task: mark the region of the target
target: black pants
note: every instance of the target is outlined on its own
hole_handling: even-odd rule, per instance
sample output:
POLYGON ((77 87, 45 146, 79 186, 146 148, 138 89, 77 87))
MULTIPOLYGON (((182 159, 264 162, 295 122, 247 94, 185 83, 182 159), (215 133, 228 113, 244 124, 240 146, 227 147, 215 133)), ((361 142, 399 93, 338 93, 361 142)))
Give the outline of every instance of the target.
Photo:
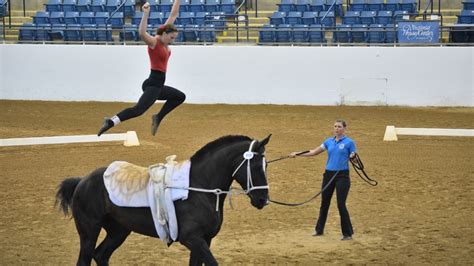
POLYGON ((142 115, 146 111, 154 104, 156 100, 167 100, 158 114, 160 120, 164 118, 171 111, 182 103, 183 103, 186 97, 184 93, 172 87, 164 85, 166 76, 167 75, 163 72, 152 70, 151 71, 149 78, 144 81, 142 85, 143 93, 138 102, 135 106, 126 109, 117 114, 121 121, 125 121, 132 118, 142 115))
MULTIPOLYGON (((352 236, 353 232, 352 224, 351 223, 349 213, 346 207, 346 201, 350 188, 350 184, 349 171, 345 170, 339 172, 333 181, 322 194, 321 204, 319 216, 317 223, 315 228, 318 233, 323 233, 325 225, 327 218, 329 208, 334 190, 336 190, 338 208, 341 220, 341 228, 343 236, 352 236)), ((325 187, 330 180, 337 171, 327 171, 324 173, 322 187, 325 187)))

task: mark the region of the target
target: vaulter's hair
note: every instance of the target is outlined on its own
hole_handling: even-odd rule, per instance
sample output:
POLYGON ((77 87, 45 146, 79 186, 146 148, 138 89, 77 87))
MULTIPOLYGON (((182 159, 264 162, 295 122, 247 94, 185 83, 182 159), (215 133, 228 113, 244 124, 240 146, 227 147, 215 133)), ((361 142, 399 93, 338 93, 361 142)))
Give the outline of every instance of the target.
POLYGON ((178 29, 172 24, 163 24, 165 25, 161 25, 157 30, 157 35, 163 35, 161 34, 166 33, 168 34, 174 32, 178 32, 178 29))

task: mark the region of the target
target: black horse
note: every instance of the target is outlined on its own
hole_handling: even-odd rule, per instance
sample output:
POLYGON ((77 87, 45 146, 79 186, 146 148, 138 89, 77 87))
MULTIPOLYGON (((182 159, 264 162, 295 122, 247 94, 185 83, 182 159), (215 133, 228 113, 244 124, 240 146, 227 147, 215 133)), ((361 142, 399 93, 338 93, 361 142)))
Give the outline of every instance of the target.
MULTIPOLYGON (((66 178, 60 185, 56 195, 56 199, 65 215, 71 210, 80 239, 80 252, 77 265, 90 265, 93 258, 98 265, 107 265, 112 254, 125 240, 132 231, 141 234, 153 237, 158 237, 152 218, 150 208, 142 208, 118 207, 111 202, 104 184, 103 175, 106 168, 99 168, 86 177, 82 178, 66 178), (101 228, 105 229, 108 234, 99 246, 95 248, 101 228)), ((232 183, 235 179, 249 197, 253 206, 259 209, 263 208, 268 202, 268 188, 265 170, 265 146, 270 139, 270 135, 260 142, 245 136, 226 136, 209 143, 194 154, 191 158, 190 187, 206 189, 217 189, 228 192, 232 183)), ((177 240, 191 251, 189 265, 217 265, 217 262, 210 250, 211 240, 219 233, 223 220, 223 205, 226 197, 225 193, 220 194, 208 193, 190 190, 187 201, 174 201, 179 231, 177 240), (218 202, 218 210, 215 209, 218 202)))

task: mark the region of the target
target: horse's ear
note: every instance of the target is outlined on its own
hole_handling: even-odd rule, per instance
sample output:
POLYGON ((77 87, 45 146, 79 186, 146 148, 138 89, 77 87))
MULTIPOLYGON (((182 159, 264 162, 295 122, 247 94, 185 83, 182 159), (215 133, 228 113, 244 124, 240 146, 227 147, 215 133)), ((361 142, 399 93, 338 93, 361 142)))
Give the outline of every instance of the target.
POLYGON ((261 141, 260 142, 260 147, 262 147, 266 145, 266 143, 267 145, 269 141, 271 136, 273 135, 271 134, 269 134, 266 138, 261 141))

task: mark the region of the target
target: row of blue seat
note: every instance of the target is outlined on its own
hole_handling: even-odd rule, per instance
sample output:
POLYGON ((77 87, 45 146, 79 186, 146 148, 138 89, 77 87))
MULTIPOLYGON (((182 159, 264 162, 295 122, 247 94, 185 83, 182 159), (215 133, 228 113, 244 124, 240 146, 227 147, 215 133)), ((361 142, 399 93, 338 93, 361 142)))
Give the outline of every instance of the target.
MULTIPOLYGON (((286 24, 278 26, 270 25, 265 25, 259 33, 260 42, 267 42, 271 43, 278 42, 284 43, 295 42, 306 43, 304 42, 317 43, 326 43, 326 29, 320 25, 297 25, 293 26, 286 24)), ((366 42, 371 43, 394 43, 397 39, 397 35, 395 31, 396 27, 395 25, 385 25, 377 24, 365 25, 358 24, 360 25, 338 25, 333 33, 333 41, 338 42, 349 43, 353 42, 362 43, 366 42)))
MULTIPOLYGON (((19 41, 50 41, 54 40, 73 41, 101 41, 110 42, 114 41, 112 37, 112 32, 111 25, 99 25, 91 24, 87 25, 73 24, 68 25, 64 24, 60 25, 52 25, 48 24, 38 25, 26 23, 20 28, 19 35, 19 41)), ((200 25, 176 25, 180 32, 176 40, 178 42, 216 42, 216 30, 214 25, 208 25, 204 26, 200 25)), ((135 25, 125 25, 119 33, 120 41, 139 41, 138 27, 135 25)), ((149 25, 148 32, 153 35, 156 33, 157 25, 149 25)))
MULTIPOLYGON (((472 10, 467 10, 465 9, 461 11, 460 15, 458 15, 458 23, 461 24, 474 24, 474 9, 472 10)), ((474 6, 474 3, 473 4, 474 6)))
POLYGON ((463 7, 463 9, 468 10, 474 10, 474 0, 464 0, 462 1, 463 7))
MULTIPOLYGON (((96 12, 113 12, 120 6, 121 8, 117 11, 124 12, 125 16, 132 16, 135 12, 135 0, 62 0, 49 0, 47 4, 45 4, 45 10, 49 12, 57 11, 61 11, 65 12, 70 11, 76 11, 83 12, 87 11, 96 12), (121 6, 122 2, 126 1, 123 6, 121 6)), ((228 13, 234 13, 235 7, 235 0, 182 0, 180 3, 180 11, 197 12, 215 12, 220 11, 228 13)), ((170 12, 173 4, 175 0, 150 0, 150 10, 158 12, 170 12)))
MULTIPOLYGON (((307 25, 314 24, 322 24, 326 26, 333 26, 335 22, 334 12, 325 12, 327 11, 315 12, 310 11, 304 12, 292 11, 287 14, 284 12, 280 12, 276 11, 270 18, 270 24, 276 25, 283 24, 303 24, 307 25)), ((343 24, 371 24, 375 23, 380 24, 390 24, 405 19, 410 14, 406 11, 378 11, 380 12, 372 11, 365 11, 361 12, 355 11, 348 11, 342 18, 343 24)))
MULTIPOLYGON (((107 12, 50 12, 38 11, 36 15, 32 18, 35 24, 103 24, 110 23, 115 27, 119 27, 124 24, 124 16, 122 12, 111 13, 107 12)), ((224 12, 180 12, 179 16, 176 21, 176 24, 213 24, 223 26, 226 21, 224 12)), ((148 20, 149 24, 163 24, 169 16, 170 12, 165 13, 161 12, 151 12, 148 20)), ((132 18, 132 24, 139 24, 142 18, 142 12, 137 12, 132 18)))
MULTIPOLYGON (((348 5, 348 11, 379 11, 386 10, 391 11, 404 10, 412 13, 416 11, 417 7, 417 0, 385 0, 362 0, 352 0, 350 5, 348 5)), ((302 12, 307 11, 323 11, 328 10, 334 2, 334 0, 283 0, 278 4, 278 11, 286 12, 293 11, 298 11, 302 12)), ((338 1, 336 0, 335 7, 336 5, 336 10, 342 10, 342 0, 338 1)))

